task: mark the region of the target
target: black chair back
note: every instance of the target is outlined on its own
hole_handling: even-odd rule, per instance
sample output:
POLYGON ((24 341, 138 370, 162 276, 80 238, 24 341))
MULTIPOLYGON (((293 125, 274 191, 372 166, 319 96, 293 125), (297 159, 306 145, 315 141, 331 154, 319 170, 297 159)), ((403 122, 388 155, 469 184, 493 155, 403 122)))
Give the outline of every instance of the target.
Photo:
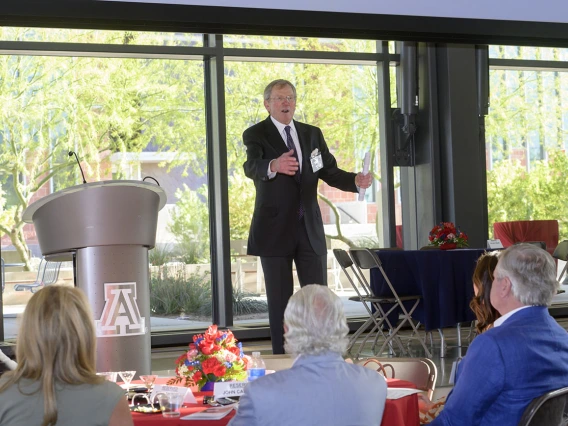
POLYGON ((382 266, 381 261, 375 252, 368 249, 351 249, 350 252, 351 255, 356 264, 362 269, 369 269, 377 267, 382 266))
POLYGON ((552 256, 557 259, 565 261, 568 261, 568 240, 563 240, 565 241, 560 242, 554 251, 552 256))
POLYGON ((536 398, 527 406, 519 423, 518 426, 568 426, 568 387, 548 392, 540 397, 536 398))
POLYGON ((344 269, 349 268, 353 265, 353 262, 349 255, 345 250, 339 249, 334 249, 333 252, 336 259, 339 265, 344 269))

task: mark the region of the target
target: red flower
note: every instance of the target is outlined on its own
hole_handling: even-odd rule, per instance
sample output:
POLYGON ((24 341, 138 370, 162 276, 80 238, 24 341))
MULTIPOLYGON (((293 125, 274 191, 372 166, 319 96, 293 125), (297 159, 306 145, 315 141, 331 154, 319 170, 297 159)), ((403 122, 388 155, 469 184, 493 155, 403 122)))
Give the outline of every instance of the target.
POLYGON ((199 350, 205 355, 210 355, 220 350, 222 348, 218 345, 214 344, 214 342, 209 342, 204 340, 200 342, 199 346, 199 350))
POLYGON ((204 336, 207 339, 215 339, 217 336, 217 329, 218 329, 217 325, 212 325, 210 326, 209 326, 204 336))
POLYGON ((240 355, 241 350, 237 347, 236 346, 232 346, 227 348, 230 352, 237 356, 241 356, 240 355))
POLYGON ((227 330, 226 335, 226 336, 225 340, 227 344, 230 344, 234 342, 235 340, 233 333, 229 330, 227 330))
POLYGON ((183 383, 186 387, 196 384, 200 387, 209 380, 246 380, 247 373, 246 368, 250 360, 245 356, 237 345, 237 340, 230 330, 219 330, 216 325, 212 325, 202 334, 194 334, 193 342, 188 344, 188 351, 176 360, 176 377, 170 380, 168 384, 183 383), (224 360, 234 359, 227 364, 224 360))
POLYGON ((214 368, 213 373, 214 375, 218 377, 222 377, 224 376, 226 372, 226 368, 224 365, 220 364, 218 366, 214 368))
POLYGON ((214 373, 215 369, 220 365, 220 362, 214 357, 207 359, 201 363, 203 373, 207 375, 208 374, 214 373))

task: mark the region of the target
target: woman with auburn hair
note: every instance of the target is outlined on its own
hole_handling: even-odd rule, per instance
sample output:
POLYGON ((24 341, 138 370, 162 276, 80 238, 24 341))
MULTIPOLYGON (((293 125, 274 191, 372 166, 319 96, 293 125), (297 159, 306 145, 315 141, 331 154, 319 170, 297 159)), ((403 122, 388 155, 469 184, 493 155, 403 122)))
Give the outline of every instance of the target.
POLYGON ((474 291, 475 295, 469 304, 476 317, 477 321, 476 329, 479 334, 492 327, 494 322, 500 315, 490 303, 490 294, 494 276, 493 274, 498 261, 498 256, 492 253, 485 253, 478 259, 473 276, 474 291))
MULTIPOLYGON (((494 271, 498 262, 498 257, 495 252, 487 252, 478 258, 472 279, 474 292, 475 295, 471 301, 470 306, 476 317, 477 323, 476 328, 478 335, 492 327, 494 322, 500 315, 490 303, 490 296, 492 284, 494 277, 494 271)), ((435 402, 430 402, 425 396, 419 395, 420 424, 428 424, 434 420, 442 411, 446 401, 446 397, 441 398, 435 402)))
POLYGON ((70 287, 52 285, 44 288, 32 296, 25 309, 20 326, 16 349, 17 366, 15 370, 5 373, 0 379, 0 424, 15 426, 40 425, 45 426, 86 425, 132 426, 133 422, 124 392, 118 385, 96 375, 95 358, 96 339, 92 315, 86 297, 81 290, 70 287))

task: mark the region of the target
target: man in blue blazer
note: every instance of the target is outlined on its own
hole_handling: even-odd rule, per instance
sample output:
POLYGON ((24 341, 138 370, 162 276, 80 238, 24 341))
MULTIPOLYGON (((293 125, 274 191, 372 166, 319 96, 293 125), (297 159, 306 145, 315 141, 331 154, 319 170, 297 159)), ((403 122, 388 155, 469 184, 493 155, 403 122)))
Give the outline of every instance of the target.
POLYGON ((243 166, 246 176, 253 180, 256 188, 255 206, 248 239, 247 254, 260 256, 265 278, 273 354, 283 354, 283 315, 286 304, 293 292, 292 261, 296 264, 298 278, 301 286, 312 283, 327 285, 327 251, 322 218, 317 199, 317 190, 320 179, 332 186, 344 191, 357 192, 357 187, 368 188, 372 181, 371 174, 364 175, 347 172, 338 168, 336 160, 330 152, 319 128, 293 120, 296 104, 296 90, 293 84, 286 80, 274 80, 264 90, 264 105, 270 115, 264 120, 246 130, 242 135, 248 158, 243 166))
POLYGON ((491 303, 502 316, 494 322, 494 327, 475 338, 459 366, 455 387, 449 395, 445 407, 441 413, 431 424, 435 426, 476 425, 516 426, 526 408, 532 400, 550 391, 568 386, 568 333, 549 314, 547 308, 556 292, 558 285, 556 278, 556 266, 549 253, 533 245, 523 244, 510 247, 501 254, 495 270, 490 296, 491 303))
POLYGON ((348 329, 341 299, 326 287, 319 285, 307 285, 291 297, 285 312, 285 336, 287 352, 297 356, 292 367, 260 378, 248 384, 240 400, 237 413, 228 426, 321 426, 379 426, 382 420, 387 388, 384 377, 372 370, 345 362, 341 355, 346 350, 348 329))

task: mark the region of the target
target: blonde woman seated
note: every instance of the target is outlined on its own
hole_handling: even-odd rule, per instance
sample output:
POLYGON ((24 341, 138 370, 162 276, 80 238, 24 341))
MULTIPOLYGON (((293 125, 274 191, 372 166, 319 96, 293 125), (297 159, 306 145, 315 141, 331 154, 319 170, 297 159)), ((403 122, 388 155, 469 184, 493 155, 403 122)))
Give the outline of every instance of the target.
POLYGON ((96 375, 95 362, 95 351, 96 341, 92 315, 85 296, 81 290, 75 288, 51 285, 34 294, 28 303, 22 318, 16 350, 17 366, 14 371, 6 372, 0 379, 0 424, 14 426, 40 425, 45 426, 89 425, 131 426, 133 422, 123 390, 119 386, 96 375))

